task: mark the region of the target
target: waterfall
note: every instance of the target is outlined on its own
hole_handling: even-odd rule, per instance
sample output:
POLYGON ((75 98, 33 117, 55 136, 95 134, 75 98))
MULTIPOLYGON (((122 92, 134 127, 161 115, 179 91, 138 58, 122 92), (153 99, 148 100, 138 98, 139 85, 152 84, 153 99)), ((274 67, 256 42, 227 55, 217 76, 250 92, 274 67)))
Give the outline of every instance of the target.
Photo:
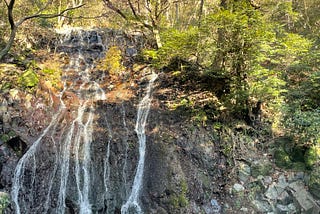
MULTIPOLYGON (((19 203, 19 191, 21 187, 24 176, 25 170, 25 166, 27 162, 34 158, 35 153, 43 137, 50 131, 51 127, 55 125, 57 118, 60 114, 62 109, 58 109, 60 110, 54 115, 50 124, 49 125, 43 132, 40 136, 33 144, 29 149, 19 161, 16 167, 14 174, 13 183, 12 188, 11 195, 16 213, 19 214, 21 213, 21 209, 19 203)), ((33 165, 33 169, 35 169, 37 165, 33 165)))
MULTIPOLYGON (((105 55, 106 47, 117 45, 111 42, 110 33, 103 39, 101 31, 74 29, 65 33, 56 49, 65 63, 62 68, 61 89, 58 94, 49 93, 51 97, 49 101, 51 105, 46 109, 54 112, 45 127, 26 152, 17 163, 12 182, 11 196, 13 209, 16 214, 50 213, 62 214, 69 213, 87 214, 98 213, 128 213, 132 211, 142 214, 142 210, 139 199, 143 183, 146 143, 145 127, 152 100, 151 96, 153 84, 157 77, 154 73, 145 77, 148 83, 144 89, 144 94, 137 107, 137 115, 136 122, 132 112, 136 110, 131 101, 124 99, 120 102, 112 101, 113 86, 117 84, 123 84, 122 89, 130 94, 133 89, 127 82, 111 82, 108 88, 108 81, 115 81, 106 69, 101 69, 100 64, 105 55), (138 138, 139 154, 136 169, 130 161, 135 154, 130 137, 135 132, 138 138), (107 100, 107 95, 112 99, 107 100), (109 92, 105 95, 105 90, 109 92)), ((114 42, 120 41, 123 46, 126 39, 120 38, 118 33, 114 42)), ((132 43, 128 42, 127 46, 132 47, 132 43)))
POLYGON ((144 166, 145 162, 146 142, 145 127, 147 119, 151 104, 152 97, 151 96, 151 91, 153 84, 157 77, 157 74, 153 73, 150 77, 149 83, 147 87, 146 94, 140 102, 138 106, 137 120, 136 123, 135 130, 138 137, 139 147, 139 159, 137 168, 132 187, 131 193, 128 199, 125 204, 121 208, 121 213, 124 214, 129 213, 129 209, 131 208, 135 209, 138 214, 143 213, 141 208, 139 204, 139 196, 142 185, 144 166))
POLYGON ((65 36, 64 44, 71 49, 77 49, 75 53, 71 51, 67 52, 70 58, 69 64, 64 70, 63 83, 64 87, 59 94, 60 106, 47 127, 18 162, 14 174, 12 189, 11 194, 15 213, 46 213, 55 209, 54 213, 64 214, 66 207, 66 199, 70 186, 68 186, 69 176, 75 177, 75 183, 77 195, 77 200, 78 212, 81 214, 88 214, 92 213, 90 199, 91 177, 90 173, 91 169, 91 145, 93 138, 93 123, 95 116, 95 112, 94 103, 99 100, 105 100, 106 98, 104 91, 97 82, 91 80, 90 73, 93 67, 93 63, 92 58, 102 57, 101 50, 88 51, 91 44, 101 45, 101 39, 97 33, 87 31, 78 30, 76 36, 71 36, 71 33, 65 36), (37 158, 37 154, 41 152, 41 146, 47 142, 55 154, 51 167, 48 171, 49 182, 41 181, 37 177, 39 166, 43 160, 37 158), (45 194, 46 199, 43 204, 37 200, 35 191, 40 188, 45 194), (75 97, 67 104, 62 97, 67 97, 71 95, 75 97), (26 180, 27 174, 31 177, 31 181, 26 180), (74 107, 74 102, 78 102, 76 107, 74 107), (53 188, 59 192, 53 192, 53 188), (71 113, 76 111, 76 115, 71 113), (60 130, 59 135, 56 130, 60 130))

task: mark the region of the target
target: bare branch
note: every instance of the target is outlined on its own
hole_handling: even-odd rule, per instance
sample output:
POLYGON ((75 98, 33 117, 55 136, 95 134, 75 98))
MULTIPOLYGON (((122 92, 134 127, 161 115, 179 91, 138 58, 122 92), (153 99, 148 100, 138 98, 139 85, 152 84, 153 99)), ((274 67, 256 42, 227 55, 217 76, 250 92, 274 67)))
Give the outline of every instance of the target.
POLYGON ((125 15, 120 9, 115 6, 114 6, 112 2, 109 1, 111 0, 104 0, 104 2, 108 8, 119 14, 120 16, 126 20, 128 20, 128 19, 125 15))
POLYGON ((129 5, 132 12, 134 16, 138 19, 139 17, 137 15, 132 3, 130 0, 128 0, 129 5))
POLYGON ((68 11, 72 10, 77 9, 85 5, 86 4, 81 4, 83 5, 79 5, 75 7, 68 8, 64 10, 63 9, 60 13, 54 14, 45 14, 39 13, 41 14, 36 14, 28 16, 25 17, 20 20, 19 21, 16 25, 17 26, 21 25, 24 22, 30 19, 37 18, 43 18, 48 19, 57 17, 61 16, 68 11))
POLYGON ((8 2, 6 1, 8 0, 4 0, 5 3, 7 7, 9 6, 8 2))
POLYGON ((11 0, 9 4, 7 5, 8 13, 8 20, 10 24, 11 29, 12 31, 15 27, 15 25, 13 17, 13 9, 15 2, 15 0, 11 0))

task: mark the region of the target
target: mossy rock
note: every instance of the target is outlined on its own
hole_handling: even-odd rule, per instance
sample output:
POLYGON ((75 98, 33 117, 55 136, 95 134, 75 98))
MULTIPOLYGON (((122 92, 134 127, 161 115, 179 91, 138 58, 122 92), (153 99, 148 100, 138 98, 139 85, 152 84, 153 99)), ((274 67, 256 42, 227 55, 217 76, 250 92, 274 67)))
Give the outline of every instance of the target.
POLYGON ((272 162, 271 164, 270 161, 265 159, 266 160, 259 160, 252 163, 251 168, 251 175, 254 177, 258 177, 259 175, 266 176, 270 174, 273 170, 272 162))
POLYGON ((306 170, 306 166, 305 163, 301 162, 293 162, 291 168, 296 171, 305 171, 306 170))
POLYGON ((274 154, 275 162, 275 163, 278 167, 287 169, 292 167, 292 163, 293 164, 288 153, 285 152, 284 149, 280 148, 281 149, 276 150, 274 154))

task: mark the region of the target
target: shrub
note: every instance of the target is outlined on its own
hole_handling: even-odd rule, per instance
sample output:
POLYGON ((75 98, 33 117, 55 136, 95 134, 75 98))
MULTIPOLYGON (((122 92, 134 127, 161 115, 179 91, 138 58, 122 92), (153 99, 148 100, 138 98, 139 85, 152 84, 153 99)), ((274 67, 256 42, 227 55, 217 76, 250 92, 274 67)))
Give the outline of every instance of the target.
POLYGON ((116 46, 111 46, 106 53, 105 57, 104 59, 100 61, 100 65, 99 68, 105 70, 109 71, 110 75, 116 75, 120 73, 120 71, 124 69, 121 63, 122 59, 121 50, 116 46))

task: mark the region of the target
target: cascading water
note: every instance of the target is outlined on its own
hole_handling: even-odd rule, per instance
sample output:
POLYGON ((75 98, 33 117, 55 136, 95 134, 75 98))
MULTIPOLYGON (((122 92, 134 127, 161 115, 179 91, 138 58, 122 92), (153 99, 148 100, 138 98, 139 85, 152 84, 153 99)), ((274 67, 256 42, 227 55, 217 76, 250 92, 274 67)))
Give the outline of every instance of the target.
POLYGON ((143 213, 140 205, 139 204, 139 196, 142 185, 143 173, 145 161, 146 143, 145 127, 148 115, 150 108, 152 98, 151 97, 151 91, 153 84, 157 77, 157 74, 153 73, 150 77, 149 83, 147 87, 147 91, 145 95, 139 104, 138 108, 137 119, 136 123, 135 130, 137 134, 139 143, 139 159, 137 168, 132 188, 131 193, 128 199, 121 209, 121 213, 124 214, 129 213, 131 208, 135 210, 138 214, 143 213))
POLYGON ((78 213, 84 214, 88 214, 92 213, 89 196, 90 192, 91 148, 94 116, 94 103, 99 100, 106 100, 104 92, 100 87, 98 83, 90 79, 90 71, 92 68, 92 58, 101 55, 100 51, 86 51, 85 47, 93 44, 102 46, 101 40, 97 34, 93 35, 92 32, 84 32, 79 30, 77 35, 72 38, 71 34, 67 35, 65 43, 71 47, 77 49, 76 54, 69 52, 70 62, 65 70, 64 79, 64 87, 61 93, 59 94, 60 106, 48 126, 19 161, 15 170, 12 189, 12 198, 16 214, 25 213, 57 213, 61 214, 65 213, 66 205, 66 199, 68 188, 68 180, 70 173, 70 169, 74 174, 78 198, 77 203, 78 209, 78 213), (50 173, 49 183, 45 184, 38 180, 37 183, 42 185, 41 187, 35 185, 37 177, 37 172, 40 171, 37 167, 41 164, 41 160, 37 160, 37 155, 41 150, 40 146, 43 141, 49 142, 53 147, 55 160, 52 161, 52 168, 48 170, 50 173), (37 204, 34 194, 40 188, 46 195, 46 201, 42 204, 37 204), (32 171, 31 178, 31 182, 24 179, 25 175, 29 173, 25 168, 32 171), (66 96, 73 96, 70 103, 66 104, 62 99, 66 96), (71 106, 75 102, 79 102, 75 108, 71 106), (52 191, 53 188, 59 190, 57 194, 52 191), (78 112, 73 115, 71 111, 78 112), (56 134, 59 129, 60 135, 56 134), (55 210, 51 210, 53 205, 55 210), (71 167, 71 160, 73 163, 71 167))
MULTIPOLYGON (((11 193, 14 211, 18 214, 49 213, 66 214, 73 213, 85 214, 96 213, 142 213, 139 197, 141 191, 145 157, 146 143, 145 127, 151 103, 151 91, 157 75, 153 74, 147 76, 149 83, 146 88, 145 95, 139 103, 136 122, 126 121, 128 117, 134 118, 134 111, 129 101, 128 106, 128 113, 123 100, 118 107, 107 100, 105 93, 106 88, 103 89, 99 86, 104 84, 105 73, 98 73, 96 64, 105 54, 105 50, 113 45, 109 43, 105 44, 97 31, 86 31, 78 29, 65 34, 63 39, 57 50, 67 63, 63 68, 62 82, 63 87, 58 95, 51 94, 51 108, 55 112, 49 124, 18 162, 14 174, 11 193), (133 156, 138 156, 129 137, 134 136, 134 130, 138 138, 139 154, 136 167, 133 156), (132 183, 132 187, 128 186, 132 183)), ((122 45, 124 40, 120 40, 122 45)))

